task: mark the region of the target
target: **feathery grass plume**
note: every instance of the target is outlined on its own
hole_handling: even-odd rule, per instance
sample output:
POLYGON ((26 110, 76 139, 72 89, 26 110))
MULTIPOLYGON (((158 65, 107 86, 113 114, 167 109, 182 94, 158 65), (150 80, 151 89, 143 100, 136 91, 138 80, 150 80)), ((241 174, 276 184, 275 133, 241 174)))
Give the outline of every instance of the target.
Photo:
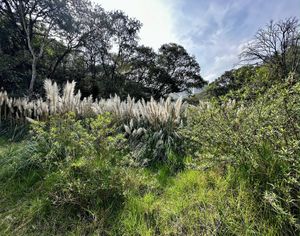
POLYGON ((57 113, 58 103, 60 100, 61 99, 59 95, 59 90, 58 86, 56 82, 52 82, 51 80, 47 79, 44 82, 44 88, 47 100, 49 101, 49 108, 50 114, 55 114, 57 113))
POLYGON ((65 86, 64 86, 62 98, 62 102, 63 106, 62 105, 63 110, 62 111, 63 113, 69 111, 74 111, 74 105, 75 101, 74 96, 76 82, 75 81, 69 82, 68 80, 65 86))
MULTIPOLYGON (((140 159, 140 163, 146 163, 153 160, 162 159, 166 160, 168 150, 175 148, 179 150, 181 139, 177 132, 178 127, 182 125, 185 118, 185 105, 180 97, 176 102, 172 102, 170 97, 156 101, 153 97, 147 102, 143 99, 137 101, 129 96, 123 101, 117 94, 107 99, 93 100, 92 96, 82 98, 80 90, 75 94, 76 81, 66 83, 63 88, 61 96, 60 90, 56 82, 46 79, 44 82, 45 98, 40 98, 33 100, 26 98, 15 99, 8 97, 6 92, 0 92, 0 120, 2 120, 2 114, 4 114, 4 119, 8 119, 12 122, 27 122, 32 120, 48 120, 50 115, 60 114, 64 114, 68 112, 73 112, 80 117, 89 117, 108 112, 112 114, 118 123, 123 129, 127 135, 129 141, 140 159)), ((234 102, 227 105, 234 106, 234 102)))
MULTIPOLYGON (((60 90, 56 82, 47 79, 44 81, 45 99, 40 98, 33 100, 26 98, 22 98, 14 99, 9 97, 5 91, 0 91, 0 120, 9 118, 14 119, 18 116, 19 120, 26 122, 26 117, 39 120, 48 119, 49 115, 59 114, 63 114, 70 111, 74 112, 79 116, 84 117, 91 116, 108 112, 112 113, 121 123, 128 124, 132 132, 136 129, 142 128, 156 130, 164 129, 164 127, 175 127, 180 124, 183 117, 184 106, 181 99, 177 99, 176 103, 172 102, 170 97, 165 100, 163 99, 156 101, 152 98, 147 102, 143 99, 137 101, 129 96, 123 102, 117 94, 107 99, 93 100, 92 96, 82 98, 80 90, 75 94, 76 81, 66 83, 63 88, 62 95, 60 95, 60 90)), ((134 133, 141 135, 143 129, 139 131, 134 133)))

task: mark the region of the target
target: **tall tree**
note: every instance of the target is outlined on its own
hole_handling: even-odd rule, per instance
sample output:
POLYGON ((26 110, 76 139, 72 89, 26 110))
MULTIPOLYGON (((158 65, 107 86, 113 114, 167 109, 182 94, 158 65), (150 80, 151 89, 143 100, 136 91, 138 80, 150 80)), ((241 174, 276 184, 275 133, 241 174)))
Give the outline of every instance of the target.
POLYGON ((14 24, 17 30, 21 32, 27 45, 27 48, 32 56, 31 71, 31 78, 29 88, 29 92, 32 93, 37 76, 37 64, 43 55, 45 47, 49 40, 51 34, 55 35, 60 28, 65 28, 70 25, 71 19, 68 8, 69 1, 61 0, 50 0, 46 1, 34 0, 3 0, 0 6, 0 13, 10 19, 14 24))
POLYGON ((89 27, 92 29, 93 33, 89 35, 88 39, 84 47, 85 56, 89 66, 89 76, 102 88, 102 96, 106 97, 111 94, 118 93, 122 90, 125 81, 124 72, 124 68, 127 64, 130 57, 138 43, 138 32, 142 24, 137 20, 129 17, 121 11, 105 12, 101 7, 96 6, 90 19, 89 27))
POLYGON ((204 86, 207 82, 201 77, 200 72, 200 67, 194 56, 189 55, 187 51, 180 45, 173 43, 169 43, 161 46, 158 53, 157 64, 157 68, 155 72, 157 75, 157 90, 163 95, 171 93, 186 92, 191 93, 191 88, 200 88, 204 86))
POLYGON ((295 72, 299 70, 300 62, 300 31, 298 19, 294 18, 290 18, 276 22, 271 21, 265 28, 259 29, 254 38, 244 49, 240 56, 241 56, 242 61, 246 61, 248 63, 261 63, 269 65, 276 73, 278 75, 285 79, 289 72, 295 72))
POLYGON ((69 54, 75 50, 77 50, 85 45, 88 37, 92 34, 94 29, 89 27, 90 18, 92 17, 92 6, 90 0, 72 0, 67 4, 68 10, 68 17, 69 19, 66 25, 66 22, 62 28, 62 26, 56 30, 56 36, 60 41, 62 46, 60 50, 56 50, 57 55, 54 59, 50 64, 48 69, 47 78, 51 79, 53 78, 57 68, 60 64, 69 54))
POLYGON ((173 93, 185 92, 190 93, 193 88, 202 88, 206 83, 200 75, 200 67, 195 58, 189 55, 185 49, 181 46, 173 43, 162 45, 157 54, 151 48, 143 46, 136 47, 135 51, 132 55, 130 62, 130 69, 128 74, 126 75, 129 80, 140 84, 142 89, 141 93, 147 96, 153 96, 157 98, 173 93))

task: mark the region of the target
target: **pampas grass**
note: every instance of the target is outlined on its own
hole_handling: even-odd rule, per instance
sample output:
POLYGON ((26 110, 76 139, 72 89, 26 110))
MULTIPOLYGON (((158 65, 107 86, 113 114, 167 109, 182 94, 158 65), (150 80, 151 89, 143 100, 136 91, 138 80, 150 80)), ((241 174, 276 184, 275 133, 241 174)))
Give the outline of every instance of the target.
POLYGON ((148 101, 142 99, 137 101, 129 96, 125 100, 121 100, 119 96, 115 95, 107 99, 94 100, 92 96, 86 97, 82 97, 80 91, 75 91, 76 81, 66 83, 61 91, 56 82, 47 79, 44 82, 45 98, 40 98, 32 100, 25 98, 10 98, 6 92, 0 92, 0 121, 5 120, 12 124, 22 124, 41 120, 43 121, 48 120, 51 115, 62 115, 69 112, 75 113, 78 118, 92 117, 100 114, 109 113, 114 117, 116 123, 125 134, 133 151, 133 156, 135 156, 138 162, 146 164, 152 161, 158 160, 166 160, 169 151, 174 149, 177 154, 181 148, 181 138, 176 129, 181 126, 185 117, 186 104, 179 98, 176 102, 172 102, 170 97, 157 101, 152 98, 148 101))
POLYGON ((126 124, 132 122, 130 130, 126 128, 126 132, 133 131, 133 121, 135 125, 137 134, 142 131, 137 132, 141 125, 150 125, 156 129, 159 129, 166 126, 177 126, 181 123, 185 108, 182 99, 178 99, 174 104, 169 96, 166 100, 162 99, 156 101, 152 98, 147 103, 144 99, 137 101, 129 96, 123 101, 116 95, 108 99, 93 100, 92 96, 83 98, 80 91, 75 92, 76 82, 74 81, 66 83, 61 94, 57 83, 47 79, 44 81, 45 99, 40 98, 34 100, 30 100, 26 97, 22 98, 10 98, 5 90, 0 92, 0 122, 3 120, 9 120, 13 122, 27 122, 26 117, 36 120, 46 120, 52 115, 63 114, 69 112, 74 112, 77 116, 84 117, 88 117, 107 112, 111 113, 119 120, 126 124))

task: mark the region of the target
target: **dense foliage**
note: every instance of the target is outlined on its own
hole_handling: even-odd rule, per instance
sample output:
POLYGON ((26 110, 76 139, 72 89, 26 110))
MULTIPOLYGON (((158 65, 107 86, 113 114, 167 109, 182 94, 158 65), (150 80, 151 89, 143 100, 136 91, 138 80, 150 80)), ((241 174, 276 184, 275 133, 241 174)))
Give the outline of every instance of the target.
MULTIPOLYGON (((134 234, 147 235, 184 235, 231 234, 296 235, 299 230, 299 191, 300 187, 299 160, 300 110, 299 111, 300 83, 290 83, 294 79, 292 74, 287 82, 274 85, 254 100, 241 100, 237 101, 227 98, 205 102, 188 108, 186 125, 174 128, 180 137, 177 141, 169 134, 175 144, 184 147, 181 154, 173 145, 166 154, 166 159, 152 159, 152 165, 146 165, 150 152, 138 153, 133 134, 134 123, 121 126, 116 116, 106 113, 94 118, 77 119, 75 113, 56 116, 42 122, 34 121, 31 125, 31 138, 19 144, 2 145, 0 174, 2 191, 1 200, 6 202, 1 213, 0 229, 2 233, 34 234, 38 232, 44 234, 62 234, 67 232, 78 234, 101 233, 130 235, 134 234)), ((144 138, 136 140, 147 146, 151 144, 156 134, 149 132, 144 138)), ((149 149, 160 151, 159 146, 155 145, 149 149)), ((150 123, 148 129, 154 129, 155 125, 150 123)))
POLYGON ((274 86, 253 102, 226 100, 220 104, 216 102, 202 103, 197 108, 191 108, 187 127, 182 131, 192 154, 196 153, 195 163, 200 166, 206 167, 217 166, 231 170, 232 177, 240 181, 244 181, 255 196, 259 205, 266 216, 284 229, 292 231, 299 228, 299 188, 300 184, 299 173, 299 139, 300 131, 299 100, 300 92, 299 82, 294 85, 282 84, 274 86))
POLYGON ((129 95, 139 98, 145 98, 166 96, 170 93, 183 92, 189 92, 194 87, 203 87, 206 83, 200 75, 200 67, 197 61, 182 46, 172 43, 162 45, 157 53, 149 47, 139 45, 138 36, 141 24, 138 20, 129 17, 122 11, 105 11, 102 7, 93 4, 88 0, 69 0, 65 1, 57 0, 45 1, 33 0, 23 1, 3 0, 0 5, 0 88, 4 87, 10 94, 13 90, 14 95, 32 94, 34 92, 40 94, 43 81, 47 78, 62 84, 69 80, 75 80, 85 96, 92 94, 94 98, 99 97, 107 98, 111 95, 117 94, 123 98, 129 95))

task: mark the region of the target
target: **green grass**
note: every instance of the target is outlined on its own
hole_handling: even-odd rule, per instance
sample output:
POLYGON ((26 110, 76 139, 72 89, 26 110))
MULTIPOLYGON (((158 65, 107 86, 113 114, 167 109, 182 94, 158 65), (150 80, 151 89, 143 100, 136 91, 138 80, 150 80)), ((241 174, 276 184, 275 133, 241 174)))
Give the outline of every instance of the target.
POLYGON ((231 235, 278 235, 278 229, 270 224, 267 219, 262 218, 259 206, 256 205, 254 198, 245 186, 241 185, 237 188, 233 188, 228 180, 216 171, 211 171, 207 172, 195 170, 186 170, 174 176, 169 176, 168 184, 163 186, 159 184, 158 176, 153 175, 148 185, 153 187, 144 193, 135 192, 128 197, 123 210, 120 216, 120 232, 125 235, 231 235))
POLYGON ((122 235, 280 235, 280 229, 267 218, 261 210, 250 190, 241 182, 233 181, 234 176, 219 170, 204 171, 200 170, 184 170, 174 175, 166 166, 161 166, 154 170, 142 168, 119 167, 122 178, 122 193, 108 196, 117 196, 116 200, 107 200, 102 196, 108 192, 94 192, 96 187, 112 180, 102 179, 103 163, 98 160, 79 159, 55 171, 40 170, 31 166, 26 161, 30 152, 27 150, 29 144, 25 141, 14 143, 2 137, 0 152, 0 189, 0 235, 122 235), (56 197, 56 204, 52 198, 56 197))
POLYGON ((106 188, 110 187, 109 180, 99 171, 110 171, 103 167, 103 163, 96 160, 76 160, 69 165, 63 166, 60 170, 51 171, 40 169, 28 162, 27 149, 29 144, 25 142, 15 143, 11 143, 7 140, 2 140, 0 160, 1 164, 0 171, 0 186, 1 190, 0 199, 0 235, 20 235, 37 234, 41 235, 75 233, 79 235, 89 233, 91 227, 96 232, 97 230, 104 231, 104 227, 109 228, 106 218, 110 218, 118 210, 114 207, 118 205, 117 200, 111 201, 114 196, 113 187, 109 192, 105 192, 106 188), (104 195, 98 198, 93 192, 96 185, 102 185, 103 194, 107 194, 107 200, 104 195), (99 219, 90 219, 93 215, 102 217, 99 219), (106 203, 99 203, 100 200, 107 201, 106 203), (100 204, 106 205, 107 209, 103 208, 100 204))
POLYGON ((0 180, 1 178, 0 186, 1 190, 0 199, 1 210, 0 211, 0 232, 4 235, 9 235, 19 231, 19 229, 29 224, 35 214, 36 214, 37 206, 42 202, 37 200, 38 192, 34 191, 34 185, 39 178, 38 173, 34 171, 26 171, 26 174, 22 174, 22 154, 24 142, 14 143, 5 138, 1 138, 0 161, 1 165, 0 170, 0 180))
POLYGON ((0 137, 0 155, 2 156, 4 152, 8 149, 10 144, 9 144, 7 139, 3 138, 0 137))

